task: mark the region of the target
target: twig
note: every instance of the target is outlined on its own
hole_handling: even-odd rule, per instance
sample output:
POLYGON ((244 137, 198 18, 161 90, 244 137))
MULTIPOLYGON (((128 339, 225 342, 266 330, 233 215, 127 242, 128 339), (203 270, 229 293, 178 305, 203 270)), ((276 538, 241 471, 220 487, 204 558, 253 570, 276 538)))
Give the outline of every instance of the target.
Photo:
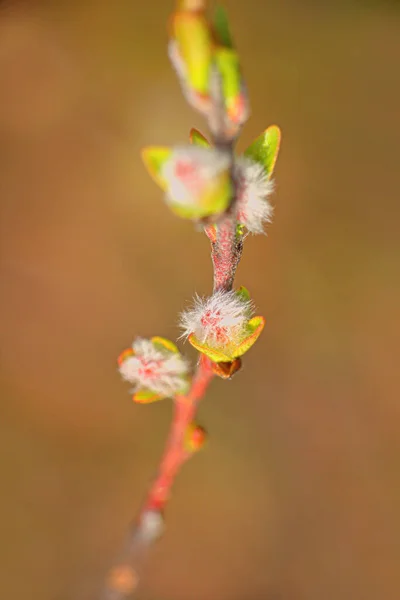
POLYGON ((185 396, 177 396, 174 403, 174 416, 169 436, 164 454, 160 464, 158 475, 151 487, 143 511, 157 511, 162 512, 168 500, 174 480, 180 468, 193 453, 185 444, 185 435, 188 426, 193 422, 199 401, 203 398, 210 382, 214 376, 210 360, 202 354, 198 364, 189 393, 185 396))
POLYGON ((116 564, 110 571, 106 580, 106 585, 103 596, 104 600, 122 600, 130 595, 135 589, 139 580, 140 570, 148 551, 153 543, 159 538, 163 531, 164 527, 163 511, 168 500, 174 480, 181 467, 190 457, 192 453, 185 443, 185 435, 188 425, 192 423, 199 403, 214 375, 210 360, 202 354, 200 358, 189 392, 186 396, 176 396, 174 404, 174 414, 170 432, 159 468, 158 474, 149 491, 145 502, 138 518, 131 526, 124 548, 121 553, 116 564))
MULTIPOLYGON (((223 74, 216 60, 210 63, 209 88, 206 95, 193 86, 187 71, 190 67, 181 54, 176 40, 172 38, 169 44, 169 55, 178 75, 185 96, 191 105, 206 117, 212 136, 213 146, 228 166, 225 172, 226 181, 230 184, 225 198, 229 204, 224 205, 225 210, 208 213, 200 222, 210 240, 213 269, 213 297, 221 300, 216 313, 220 324, 207 317, 205 327, 210 327, 215 338, 227 339, 227 348, 200 346, 207 339, 195 341, 189 328, 188 339, 200 352, 200 357, 188 391, 165 396, 174 398, 174 412, 170 431, 158 470, 138 517, 132 524, 123 549, 107 577, 101 600, 124 600, 136 590, 142 565, 149 549, 164 531, 164 512, 174 481, 182 466, 202 444, 205 433, 194 421, 198 406, 214 376, 229 378, 240 368, 242 354, 255 342, 264 325, 263 317, 250 317, 252 304, 244 287, 236 293, 232 291, 235 275, 243 250, 244 231, 262 232, 262 223, 268 220, 271 210, 266 200, 272 189, 270 180, 279 146, 280 135, 278 127, 268 128, 251 152, 258 154, 258 162, 247 159, 241 163, 234 157, 234 147, 237 136, 248 115, 248 104, 243 82, 233 98, 237 111, 227 108, 227 97, 223 89, 223 74), (250 182, 253 187, 252 204, 243 192, 246 184, 249 191, 250 182), (271 150, 265 146, 270 137, 272 141, 271 150), (230 326, 232 337, 225 336, 230 326), (221 309, 225 309, 225 316, 221 316, 221 309)), ((177 11, 188 11, 183 16, 186 24, 201 28, 205 26, 203 20, 204 0, 180 0, 177 11)), ((227 42, 226 54, 219 57, 229 57, 228 73, 234 77, 241 79, 224 21, 221 25, 223 36, 227 42)), ((136 402, 149 402, 159 398, 158 389, 137 391, 136 402)), ((165 156, 165 148, 161 148, 161 153, 147 159, 150 172, 159 179, 158 169, 161 156, 165 156)), ((152 366, 142 358, 141 368, 146 378, 157 361, 152 355, 152 366)), ((189 56, 197 65, 199 60, 198 48, 194 48, 193 55, 189 56)), ((203 44, 205 32, 197 30, 199 45, 203 44)), ((191 34, 186 31, 182 41, 192 44, 191 34)), ((121 355, 122 361, 135 353, 129 349, 121 355)), ((153 337, 151 342, 165 345, 166 340, 153 337)), ((172 355, 177 350, 169 341, 166 346, 172 355)), ((148 350, 148 342, 141 348, 148 350)))
MULTIPOLYGON (((169 435, 157 475, 149 491, 145 502, 138 518, 132 525, 125 546, 115 566, 109 571, 103 596, 104 600, 123 600, 134 592, 139 581, 140 570, 148 551, 153 543, 161 536, 164 528, 163 512, 170 495, 174 481, 181 467, 193 453, 185 445, 185 433, 196 415, 198 404, 203 397, 214 375, 212 362, 206 355, 201 355, 190 388, 187 396, 176 396, 174 403, 174 415, 169 435)), ((232 289, 235 273, 241 256, 242 244, 236 238, 236 222, 232 214, 228 215, 218 223, 218 234, 211 241, 212 256, 214 275, 214 291, 221 290, 228 291, 232 289)), ((210 231, 207 227, 205 232, 209 235, 210 231)), ((225 141, 224 148, 230 141, 225 141)), ((223 140, 222 134, 219 139, 223 140)))

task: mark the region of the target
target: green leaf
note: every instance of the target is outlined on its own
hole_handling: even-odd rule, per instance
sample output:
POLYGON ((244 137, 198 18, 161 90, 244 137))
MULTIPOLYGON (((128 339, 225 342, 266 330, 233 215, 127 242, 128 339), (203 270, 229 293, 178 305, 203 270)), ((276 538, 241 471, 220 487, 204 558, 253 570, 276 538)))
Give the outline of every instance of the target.
POLYGON ((119 366, 121 366, 123 362, 127 359, 135 355, 133 348, 130 347, 122 352, 118 357, 117 361, 119 366))
POLYGON ((239 297, 239 298, 245 302, 247 302, 251 299, 249 291, 244 286, 240 286, 236 291, 236 293, 239 297))
POLYGON ((179 11, 174 14, 172 19, 174 34, 176 40, 179 46, 179 50, 187 69, 187 76, 190 84, 199 94, 208 94, 209 90, 210 76, 210 72, 212 61, 212 46, 211 33, 207 22, 202 14, 186 11, 179 11))
POLYGON ((249 334, 237 347, 234 352, 235 358, 242 356, 246 352, 248 351, 257 340, 263 329, 265 325, 265 321, 264 317, 260 316, 256 316, 251 319, 248 323, 248 328, 249 334))
POLYGON ((233 359, 233 357, 213 348, 212 348, 205 344, 200 342, 192 333, 188 338, 188 340, 195 349, 209 357, 212 361, 217 362, 231 362, 233 359))
POLYGON ((166 189, 167 185, 164 179, 161 175, 161 171, 164 164, 170 157, 172 153, 172 149, 168 147, 149 146, 142 149, 141 153, 143 161, 149 173, 155 182, 164 190, 166 189))
POLYGON ((280 146, 281 134, 279 127, 275 125, 272 125, 265 130, 261 135, 257 137, 255 141, 248 147, 244 153, 245 156, 262 165, 268 174, 269 179, 272 175, 276 162, 280 146))
POLYGON ((192 127, 189 137, 191 144, 198 146, 207 148, 212 147, 210 143, 202 133, 198 130, 192 127))
POLYGON ((148 404, 163 399, 163 396, 155 393, 149 390, 141 389, 143 390, 139 390, 133 394, 133 401, 137 403, 144 404, 148 404))
POLYGON ((238 55, 234 49, 221 47, 217 47, 215 51, 215 58, 217 66, 222 78, 222 88, 226 105, 229 110, 235 103, 240 95, 241 91, 242 78, 240 70, 238 55))
POLYGON ((176 345, 171 341, 165 338, 159 336, 151 337, 151 341, 155 347, 164 351, 166 350, 173 353, 179 353, 179 351, 176 345))
POLYGON ((232 48, 233 44, 232 37, 230 31, 228 17, 225 8, 218 4, 215 8, 213 22, 216 33, 220 44, 228 48, 232 48))

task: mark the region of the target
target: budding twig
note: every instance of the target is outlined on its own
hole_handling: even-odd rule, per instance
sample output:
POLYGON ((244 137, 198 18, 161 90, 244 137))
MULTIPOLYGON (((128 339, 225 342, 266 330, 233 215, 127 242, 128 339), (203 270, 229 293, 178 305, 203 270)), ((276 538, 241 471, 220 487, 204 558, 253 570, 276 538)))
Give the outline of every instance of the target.
POLYGON ((174 480, 181 467, 190 457, 195 449, 190 447, 185 440, 185 435, 189 424, 193 422, 199 402, 204 395, 214 375, 210 360, 202 354, 189 391, 186 395, 179 395, 175 397, 173 418, 170 432, 156 478, 150 488, 146 499, 138 517, 132 524, 124 547, 115 565, 108 574, 102 600, 122 600, 130 596, 135 590, 139 580, 141 568, 149 550, 155 541, 162 535, 164 528, 163 512, 169 497, 174 480))
POLYGON ((165 397, 173 397, 173 416, 170 431, 156 477, 151 485, 139 515, 132 524, 124 546, 114 566, 108 573, 101 600, 124 600, 136 590, 142 565, 149 549, 164 531, 164 513, 174 481, 182 466, 203 444, 205 433, 194 421, 198 406, 214 376, 229 378, 240 368, 242 355, 254 344, 264 326, 264 317, 253 316, 253 304, 246 289, 233 290, 234 277, 242 254, 245 230, 260 233, 272 210, 266 199, 273 187, 271 177, 279 148, 280 134, 278 127, 269 127, 247 150, 244 157, 236 158, 234 152, 236 139, 249 114, 248 100, 236 52, 233 47, 225 12, 221 8, 211 26, 206 16, 204 0, 180 0, 172 19, 172 34, 168 49, 185 97, 191 106, 206 118, 212 137, 212 145, 195 129, 192 142, 203 148, 183 147, 177 148, 151 147, 144 150, 142 155, 149 172, 166 193, 167 204, 178 215, 201 223, 210 241, 213 270, 213 295, 207 299, 196 298, 193 308, 183 313, 181 319, 184 335, 201 354, 193 377, 189 379, 187 362, 172 342, 159 337, 148 340, 137 339, 118 359, 122 377, 134 384, 133 401, 146 404, 165 397))
POLYGON ((163 511, 168 500, 174 480, 180 468, 191 456, 193 452, 185 443, 185 435, 188 425, 193 422, 199 402, 204 396, 209 384, 214 376, 210 360, 202 354, 193 378, 191 388, 186 396, 176 396, 174 404, 174 416, 169 436, 164 454, 160 464, 158 474, 149 492, 144 507, 144 511, 163 511))

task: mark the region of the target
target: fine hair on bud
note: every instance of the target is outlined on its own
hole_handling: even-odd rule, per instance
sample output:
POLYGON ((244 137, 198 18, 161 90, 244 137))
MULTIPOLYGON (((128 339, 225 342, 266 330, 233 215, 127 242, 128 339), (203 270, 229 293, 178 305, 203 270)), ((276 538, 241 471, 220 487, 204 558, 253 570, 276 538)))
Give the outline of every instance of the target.
POLYGON ((183 330, 182 337, 187 337, 193 334, 202 343, 217 347, 229 346, 239 344, 246 332, 246 326, 254 311, 253 303, 234 291, 217 291, 212 296, 204 298, 196 296, 192 307, 181 314, 180 325, 183 330))
POLYGON ((265 169, 261 164, 243 156, 236 159, 235 168, 235 172, 238 182, 237 217, 240 224, 244 225, 249 232, 256 234, 264 233, 264 224, 272 221, 273 209, 269 201, 269 196, 274 192, 274 182, 269 178, 265 169))
POLYGON ((187 389, 188 385, 187 377, 189 372, 189 363, 178 353, 171 352, 156 347, 151 340, 138 338, 132 343, 133 355, 129 356, 120 364, 119 369, 122 378, 134 385, 133 392, 143 389, 149 390, 157 394, 164 396, 172 396, 178 393, 182 393, 187 389))

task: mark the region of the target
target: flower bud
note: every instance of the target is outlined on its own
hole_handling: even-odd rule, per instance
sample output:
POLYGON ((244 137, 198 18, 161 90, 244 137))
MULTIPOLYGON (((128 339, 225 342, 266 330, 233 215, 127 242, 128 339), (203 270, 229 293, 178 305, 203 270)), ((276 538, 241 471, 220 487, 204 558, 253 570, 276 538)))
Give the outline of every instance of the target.
MULTIPOLYGON (((274 184, 272 176, 279 150, 281 135, 279 127, 273 125, 264 131, 247 149, 244 154, 235 158, 233 168, 236 186, 236 216, 238 221, 237 234, 242 237, 246 230, 255 234, 264 232, 264 225, 272 220, 273 209, 269 201, 270 196, 274 190, 274 184)), ((193 145, 203 147, 210 147, 210 144, 203 134, 193 128, 190 133, 190 141, 193 145)), ((204 230, 211 241, 215 243, 216 226, 212 225, 204 230)))
POLYGON ((223 379, 231 379, 236 372, 241 368, 241 358, 237 358, 231 362, 224 362, 212 363, 212 369, 214 373, 218 376, 223 379))
POLYGON ((242 287, 236 291, 218 291, 208 298, 196 297, 192 308, 182 313, 180 323, 184 332, 182 337, 187 337, 188 341, 199 351, 203 353, 216 363, 229 363, 241 356, 254 344, 263 329, 265 321, 263 317, 252 317, 253 311, 253 305, 246 289, 242 287))
POLYGON ((228 153, 212 148, 207 148, 191 145, 169 149, 162 147, 153 147, 145 148, 142 153, 144 162, 149 172, 157 183, 166 191, 166 201, 172 211, 184 218, 193 219, 199 219, 223 213, 230 204, 233 192, 230 169, 231 161, 228 153))
POLYGON ((207 434, 204 428, 193 421, 187 428, 185 432, 184 443, 186 450, 192 453, 196 452, 202 448, 206 442, 207 434))
POLYGON ((215 61, 222 80, 222 88, 227 115, 228 120, 235 126, 239 127, 245 123, 249 115, 249 110, 248 99, 243 79, 240 68, 239 59, 237 53, 234 49, 221 47, 215 49, 215 61))
POLYGON ((209 91, 210 77, 210 72, 212 60, 212 40, 209 25, 202 11, 188 11, 182 10, 175 13, 172 17, 171 23, 172 37, 176 42, 178 50, 185 67, 187 80, 187 84, 192 87, 195 92, 203 95, 207 95, 209 91))
POLYGON ((181 2, 177 10, 172 16, 170 22, 170 41, 168 47, 170 60, 178 75, 184 95, 191 106, 206 116, 211 108, 211 97, 210 92, 213 64, 213 45, 210 25, 205 15, 204 3, 193 2, 181 2))
POLYGON ((230 30, 228 18, 225 10, 222 6, 218 6, 215 11, 213 23, 214 29, 215 46, 214 53, 215 64, 221 78, 222 89, 226 112, 225 118, 227 127, 227 134, 233 137, 237 135, 239 129, 248 119, 250 110, 248 98, 241 70, 237 51, 235 50, 230 30))
POLYGON ((133 342, 132 347, 121 354, 118 360, 120 375, 126 380, 133 384, 133 400, 138 403, 147 404, 161 399, 165 397, 173 397, 187 392, 189 385, 189 380, 188 376, 189 368, 188 364, 173 343, 160 337, 154 337, 149 340, 138 338, 133 342))

